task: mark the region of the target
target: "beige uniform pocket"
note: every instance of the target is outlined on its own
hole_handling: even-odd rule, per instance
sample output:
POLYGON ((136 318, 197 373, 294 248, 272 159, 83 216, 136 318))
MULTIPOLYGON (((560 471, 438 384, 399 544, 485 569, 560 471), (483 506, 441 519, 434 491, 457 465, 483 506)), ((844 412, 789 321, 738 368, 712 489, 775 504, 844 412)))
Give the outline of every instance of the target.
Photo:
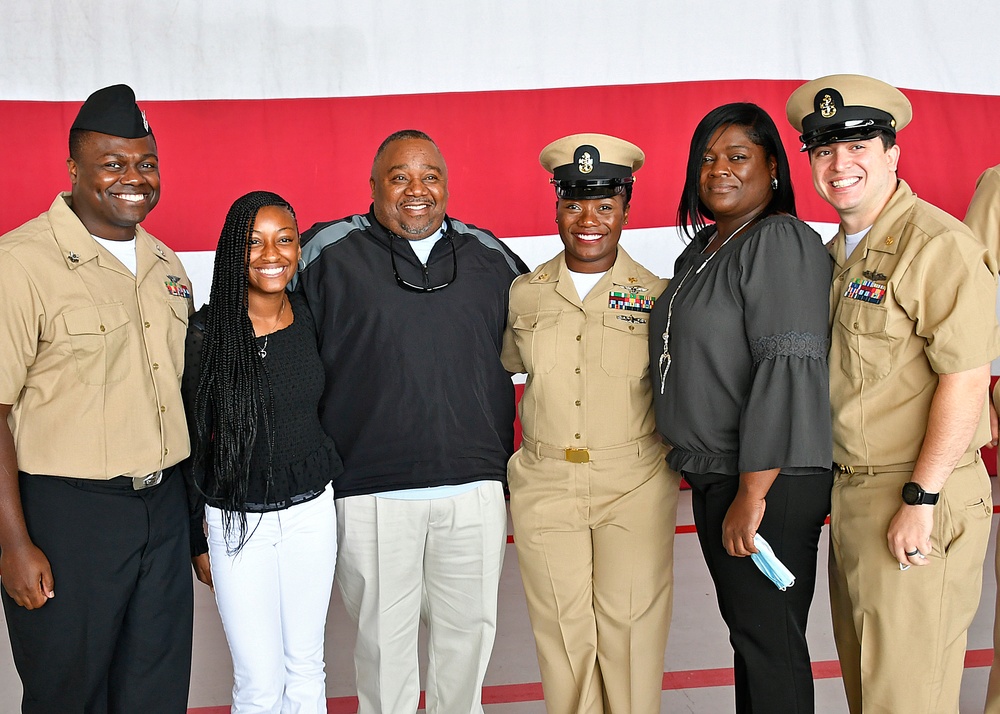
MULTIPOLYGON (((603 316, 603 336, 601 360, 604 371, 610 376, 643 378, 648 372, 648 322, 635 322, 618 318, 631 316, 610 313, 603 316)), ((644 317, 639 319, 649 320, 644 317)))
POLYGON ((129 341, 127 325, 130 319, 124 307, 120 302, 83 308, 65 313, 63 317, 69 337, 76 364, 78 377, 81 382, 91 385, 113 384, 124 380, 129 375, 130 365, 128 358, 129 341))
POLYGON ((849 299, 845 299, 842 304, 839 316, 840 329, 836 331, 842 347, 841 368, 849 377, 857 379, 880 379, 886 377, 891 369, 891 356, 889 338, 887 332, 888 311, 886 307, 849 299))
POLYGON ((187 299, 168 298, 166 301, 171 310, 167 334, 167 338, 169 353, 179 379, 182 375, 184 364, 184 350, 187 331, 189 312, 189 303, 187 299))
POLYGON ((557 360, 559 310, 518 315, 512 326, 516 346, 520 354, 522 362, 528 374, 544 374, 549 372, 555 367, 557 360))

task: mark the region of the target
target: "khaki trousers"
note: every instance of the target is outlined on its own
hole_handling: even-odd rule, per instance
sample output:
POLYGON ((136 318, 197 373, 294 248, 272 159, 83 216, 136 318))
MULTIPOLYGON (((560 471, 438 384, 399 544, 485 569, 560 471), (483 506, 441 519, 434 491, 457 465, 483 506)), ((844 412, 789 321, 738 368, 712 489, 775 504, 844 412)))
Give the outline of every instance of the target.
POLYGON ((672 608, 672 561, 679 477, 666 466, 663 447, 659 443, 637 456, 578 464, 540 456, 520 448, 509 463, 510 502, 517 550, 537 650, 547 714, 643 714, 660 712, 664 656, 672 608))
POLYGON ((421 500, 404 500, 362 495, 336 499, 339 551, 336 578, 347 612, 359 628, 354 655, 360 714, 408 714, 417 710, 420 691, 418 667, 418 630, 422 619, 428 627, 428 666, 426 678, 426 710, 428 714, 482 714, 482 685, 496 635, 498 586, 506 545, 506 509, 501 482, 491 480, 470 491, 453 497, 421 500))
MULTIPOLYGON (((997 589, 995 616, 993 636, 993 660, 989 677, 984 714, 1000 714, 1000 584, 997 589)), ((998 531, 998 545, 995 557, 995 564, 994 569, 997 583, 1000 583, 1000 531, 998 531)))
POLYGON ((967 635, 979 602, 983 563, 990 531, 992 506, 988 475, 978 455, 974 462, 956 469, 949 478, 934 509, 933 549, 929 565, 902 571, 886 546, 888 525, 901 504, 900 487, 911 478, 911 472, 837 474, 832 492, 830 574, 831 602, 834 630, 849 707, 852 714, 957 714, 967 635))

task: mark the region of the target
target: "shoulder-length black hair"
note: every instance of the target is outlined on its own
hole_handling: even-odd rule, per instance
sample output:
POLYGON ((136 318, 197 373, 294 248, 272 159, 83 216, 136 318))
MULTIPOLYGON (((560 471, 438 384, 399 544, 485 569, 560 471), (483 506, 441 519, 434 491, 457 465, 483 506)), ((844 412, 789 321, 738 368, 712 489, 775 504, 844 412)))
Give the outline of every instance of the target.
POLYGON ((255 190, 237 199, 228 212, 216 250, 210 298, 206 314, 194 415, 198 444, 208 444, 206 453, 194 454, 210 472, 210 492, 205 494, 210 504, 223 510, 227 536, 238 524, 239 548, 246 539, 246 509, 251 460, 258 434, 258 418, 267 431, 268 445, 273 451, 273 398, 265 366, 257 348, 254 330, 248 311, 249 240, 259 211, 267 206, 279 206, 295 217, 291 205, 275 193, 255 190))
POLYGON ((774 158, 777 166, 778 186, 762 215, 781 213, 797 215, 787 156, 773 120, 761 107, 751 103, 729 103, 713 109, 698 123, 691 141, 686 169, 685 182, 677 213, 677 223, 689 237, 707 225, 706 220, 714 220, 713 214, 702 202, 699 195, 699 183, 703 157, 713 136, 719 129, 735 125, 742 127, 751 141, 764 149, 766 159, 774 158))

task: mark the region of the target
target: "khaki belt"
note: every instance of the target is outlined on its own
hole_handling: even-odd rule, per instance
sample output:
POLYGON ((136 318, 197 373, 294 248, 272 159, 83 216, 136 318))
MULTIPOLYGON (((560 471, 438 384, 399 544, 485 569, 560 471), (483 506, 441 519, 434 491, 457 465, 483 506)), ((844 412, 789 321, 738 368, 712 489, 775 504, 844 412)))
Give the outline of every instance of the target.
MULTIPOLYGON (((916 464, 915 461, 896 464, 882 465, 877 466, 865 465, 849 465, 838 463, 834 463, 834 469, 843 475, 850 475, 864 473, 871 475, 879 473, 888 473, 912 471, 916 464)), ((979 461, 981 453, 977 450, 972 452, 967 452, 959 461, 955 467, 957 469, 979 461)))
POLYGON ((596 449, 586 448, 561 448, 536 442, 526 437, 522 437, 522 447, 540 457, 556 459, 573 463, 588 463, 592 461, 603 461, 641 455, 643 451, 659 443, 660 439, 658 435, 652 434, 639 440, 622 446, 596 449))

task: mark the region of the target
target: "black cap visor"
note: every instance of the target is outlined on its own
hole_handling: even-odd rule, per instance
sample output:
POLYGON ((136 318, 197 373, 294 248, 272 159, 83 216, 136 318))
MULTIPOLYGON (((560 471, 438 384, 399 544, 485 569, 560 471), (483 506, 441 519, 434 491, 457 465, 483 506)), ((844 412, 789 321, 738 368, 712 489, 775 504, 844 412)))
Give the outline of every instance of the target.
POLYGON ((558 197, 563 199, 580 200, 608 198, 625 193, 627 186, 633 183, 634 178, 630 176, 626 178, 571 180, 550 179, 550 183, 554 185, 558 197))
POLYGON ((897 135, 891 120, 875 119, 869 118, 861 120, 851 120, 821 127, 804 133, 799 137, 803 144, 799 152, 805 152, 819 146, 855 140, 868 140, 884 132, 894 137, 897 135))

